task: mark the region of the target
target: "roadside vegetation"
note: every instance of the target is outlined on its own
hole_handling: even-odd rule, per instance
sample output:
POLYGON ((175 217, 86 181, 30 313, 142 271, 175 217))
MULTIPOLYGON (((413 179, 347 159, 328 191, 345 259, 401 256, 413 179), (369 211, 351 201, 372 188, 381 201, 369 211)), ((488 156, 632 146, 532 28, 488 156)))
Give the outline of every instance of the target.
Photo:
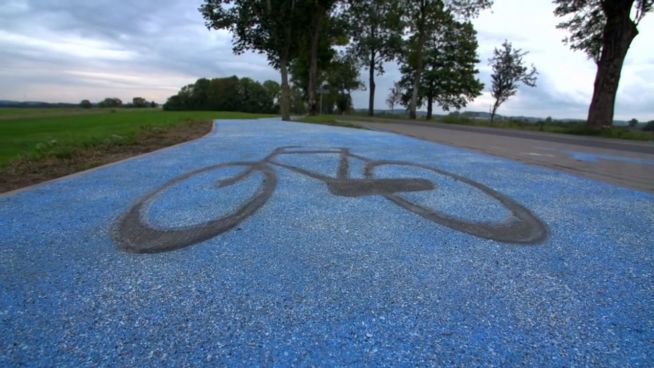
POLYGON ((210 131, 213 119, 233 119, 266 117, 271 115, 228 112, 198 111, 188 112, 167 112, 156 109, 90 109, 82 113, 77 109, 0 109, 0 192, 6 191, 122 159, 203 136, 210 131))
MULTIPOLYGON (((625 126, 605 126, 600 128, 589 126, 583 122, 556 121, 549 118, 538 121, 529 121, 522 119, 515 119, 497 118, 492 122, 486 119, 475 119, 461 114, 453 113, 448 115, 435 116, 432 120, 421 119, 421 121, 428 122, 474 126, 496 128, 513 129, 544 132, 597 137, 644 141, 654 141, 654 121, 644 124, 625 126)), ((355 125, 357 121, 373 121, 377 122, 409 120, 409 114, 381 112, 370 118, 364 113, 353 114, 335 117, 343 121, 352 121, 355 125)))

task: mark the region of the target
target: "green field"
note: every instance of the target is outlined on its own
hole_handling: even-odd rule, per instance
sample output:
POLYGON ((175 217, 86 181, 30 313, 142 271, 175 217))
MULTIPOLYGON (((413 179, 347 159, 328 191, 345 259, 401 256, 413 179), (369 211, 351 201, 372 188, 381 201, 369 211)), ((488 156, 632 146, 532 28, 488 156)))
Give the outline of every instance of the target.
POLYGON ((256 118, 271 116, 269 115, 228 112, 202 111, 178 111, 170 112, 157 109, 117 109, 113 110, 103 109, 90 109, 60 108, 43 109, 31 108, 22 109, 10 108, 0 108, 0 167, 20 158, 37 159, 47 156, 65 156, 77 149, 99 144, 111 143, 120 144, 133 143, 139 132, 149 129, 164 128, 190 121, 220 119, 256 118))

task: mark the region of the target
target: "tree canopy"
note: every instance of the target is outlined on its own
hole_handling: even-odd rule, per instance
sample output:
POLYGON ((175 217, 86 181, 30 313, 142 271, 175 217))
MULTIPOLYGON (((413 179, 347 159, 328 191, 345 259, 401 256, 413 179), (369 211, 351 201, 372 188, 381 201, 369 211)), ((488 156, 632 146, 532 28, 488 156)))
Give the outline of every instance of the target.
MULTIPOLYGON (((447 21, 443 20, 439 27, 425 43, 424 56, 424 70, 421 77, 417 101, 418 105, 427 104, 427 120, 432 117, 434 102, 446 111, 452 108, 459 109, 466 106, 468 102, 480 95, 484 85, 476 77, 478 71, 475 64, 479 62, 477 55, 478 44, 476 37, 476 32, 470 22, 460 22, 450 17, 447 21)), ((415 72, 415 53, 409 53, 403 62, 401 69, 403 77, 401 82, 407 92, 402 100, 409 106, 413 92, 412 78, 415 72)))
POLYGON ((198 79, 195 83, 185 86, 175 95, 169 98, 164 106, 164 110, 202 110, 235 111, 258 113, 277 113, 276 101, 277 95, 280 88, 278 83, 273 81, 267 81, 262 84, 251 79, 233 76, 226 78, 216 78, 211 80, 204 78, 198 79))
POLYGON ((492 0, 416 0, 403 2, 403 19, 409 31, 409 37, 407 45, 409 51, 413 53, 415 59, 414 64, 414 71, 412 93, 409 105, 409 113, 411 118, 415 120, 422 76, 424 68, 423 51, 425 47, 425 43, 440 29, 442 24, 452 18, 458 18, 462 20, 467 20, 478 15, 480 11, 492 5, 492 0))

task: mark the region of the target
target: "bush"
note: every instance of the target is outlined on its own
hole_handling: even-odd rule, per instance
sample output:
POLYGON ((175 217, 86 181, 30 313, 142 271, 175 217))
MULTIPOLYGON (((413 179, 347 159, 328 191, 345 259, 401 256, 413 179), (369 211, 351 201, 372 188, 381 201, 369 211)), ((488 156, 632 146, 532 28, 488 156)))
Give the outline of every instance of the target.
POLYGON ((650 132, 654 132, 654 120, 652 121, 650 121, 643 126, 642 130, 645 131, 650 132))

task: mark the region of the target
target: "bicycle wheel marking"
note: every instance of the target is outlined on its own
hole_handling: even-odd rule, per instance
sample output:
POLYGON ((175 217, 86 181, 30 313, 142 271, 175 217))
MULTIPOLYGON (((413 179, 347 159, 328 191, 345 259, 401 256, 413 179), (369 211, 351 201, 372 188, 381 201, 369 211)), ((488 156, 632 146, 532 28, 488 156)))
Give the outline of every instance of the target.
MULTIPOLYGON (((275 174, 269 166, 256 163, 228 163, 215 165, 196 170, 171 180, 155 191, 147 195, 137 202, 119 221, 114 231, 114 238, 120 248, 129 252, 140 253, 155 253, 179 249, 214 237, 232 228, 246 218, 250 216, 264 204, 272 194, 276 186, 277 179, 275 174), (256 192, 243 204, 230 214, 198 224, 184 227, 165 230, 150 225, 144 215, 144 210, 152 199, 167 189, 194 175, 204 173, 208 171, 231 166, 242 166, 247 169, 230 180, 225 180, 222 186, 229 185, 235 185, 256 171, 262 172, 264 178, 256 192)), ((221 183, 217 183, 217 187, 221 187, 221 183)))
POLYGON ((366 166, 365 171, 366 177, 374 178, 374 168, 385 165, 399 165, 420 168, 446 176, 477 189, 500 202, 503 206, 511 212, 512 217, 502 222, 497 223, 476 221, 466 221, 429 208, 406 199, 397 193, 383 195, 392 202, 406 209, 432 221, 459 231, 483 238, 509 243, 524 244, 532 244, 539 243, 545 240, 548 234, 547 227, 528 209, 506 196, 484 185, 467 178, 446 171, 423 165, 408 162, 396 161, 369 161, 366 166))
POLYGON ((517 244, 533 244, 543 242, 548 236, 547 226, 529 210, 512 199, 484 185, 467 178, 435 168, 410 162, 381 160, 376 161, 350 152, 348 148, 310 149, 294 146, 277 148, 260 161, 223 163, 195 170, 173 179, 136 202, 116 224, 113 231, 113 237, 119 248, 133 253, 153 253, 175 250, 207 240, 229 230, 253 214, 266 203, 276 188, 277 177, 273 168, 286 169, 298 175, 304 175, 325 183, 328 191, 336 196, 353 197, 380 195, 397 205, 424 218, 449 228, 483 238, 517 244), (256 172, 261 173, 263 178, 254 194, 229 214, 197 224, 167 229, 154 226, 148 222, 146 210, 152 201, 169 188, 193 176, 226 167, 243 167, 241 172, 216 182, 216 190, 241 183, 256 172), (429 180, 420 177, 404 178, 375 178, 374 169, 384 165, 397 165, 426 170, 447 177, 476 189, 498 202, 511 213, 511 217, 500 222, 472 221, 454 217, 403 197, 401 193, 420 192, 438 190, 439 186, 429 180), (276 161, 275 157, 286 154, 294 155, 327 154, 339 154, 339 166, 334 177, 328 176, 295 166, 276 161), (352 158, 364 162, 362 179, 351 177, 349 162, 352 158))

